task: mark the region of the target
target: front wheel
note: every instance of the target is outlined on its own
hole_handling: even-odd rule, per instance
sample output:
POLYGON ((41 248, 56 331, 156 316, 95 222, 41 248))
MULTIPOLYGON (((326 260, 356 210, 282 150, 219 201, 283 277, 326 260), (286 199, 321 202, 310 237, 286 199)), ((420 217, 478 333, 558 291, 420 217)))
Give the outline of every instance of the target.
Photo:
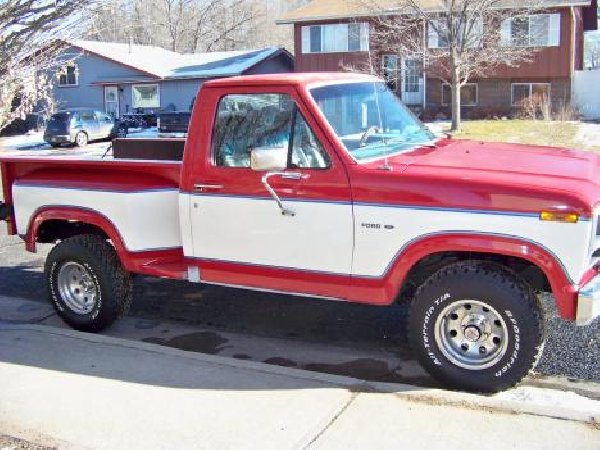
POLYGON ((514 386, 534 367, 542 351, 544 339, 543 320, 537 298, 529 286, 510 270, 497 264, 480 261, 469 261, 448 265, 432 276, 418 289, 411 307, 409 322, 411 346, 419 361, 431 375, 450 388, 478 392, 497 392, 514 386))
POLYGON ((70 326, 81 331, 94 332, 101 331, 109 326, 125 311, 131 300, 132 290, 131 278, 122 266, 113 247, 101 237, 94 235, 80 235, 66 239, 55 246, 49 254, 45 266, 45 271, 50 297, 59 316, 70 326))

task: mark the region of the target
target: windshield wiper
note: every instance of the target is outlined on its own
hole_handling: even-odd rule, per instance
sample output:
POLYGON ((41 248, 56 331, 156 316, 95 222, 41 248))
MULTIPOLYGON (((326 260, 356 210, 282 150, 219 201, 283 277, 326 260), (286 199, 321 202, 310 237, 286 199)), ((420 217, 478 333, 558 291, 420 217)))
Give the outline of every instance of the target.
POLYGON ((366 142, 368 138, 371 134, 376 133, 379 131, 379 127, 375 126, 370 126, 363 134, 359 142, 359 147, 361 148, 366 146, 366 142))

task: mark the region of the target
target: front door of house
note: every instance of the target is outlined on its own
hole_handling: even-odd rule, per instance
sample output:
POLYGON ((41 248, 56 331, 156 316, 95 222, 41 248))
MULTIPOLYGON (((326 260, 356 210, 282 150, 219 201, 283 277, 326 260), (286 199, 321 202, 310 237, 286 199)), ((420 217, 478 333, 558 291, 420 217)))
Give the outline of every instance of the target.
POLYGON ((105 111, 106 113, 114 117, 119 117, 119 107, 118 86, 104 86, 105 111))
POLYGON ((416 57, 406 57, 402 59, 401 82, 401 97, 404 103, 408 105, 422 105, 424 98, 424 78, 423 65, 421 59, 416 57))

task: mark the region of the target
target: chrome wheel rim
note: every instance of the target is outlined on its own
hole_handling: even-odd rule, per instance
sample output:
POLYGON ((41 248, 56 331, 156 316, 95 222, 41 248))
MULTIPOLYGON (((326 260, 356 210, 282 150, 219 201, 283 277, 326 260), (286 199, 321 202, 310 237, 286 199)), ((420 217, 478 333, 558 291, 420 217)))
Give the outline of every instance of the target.
POLYGON ((506 353, 508 346, 508 329, 505 321, 496 310, 484 302, 472 300, 463 300, 453 302, 444 308, 436 320, 435 329, 435 340, 438 347, 449 361, 456 366, 471 370, 483 370, 496 364, 506 353))
POLYGON ((95 307, 98 297, 98 288, 94 280, 92 273, 84 266, 78 263, 70 261, 63 264, 60 269, 57 278, 57 287, 61 298, 69 309, 73 312, 79 315, 85 315, 90 313, 95 307))
POLYGON ((81 133, 80 132, 77 136, 77 143, 79 146, 83 146, 87 144, 87 137, 85 134, 81 133))

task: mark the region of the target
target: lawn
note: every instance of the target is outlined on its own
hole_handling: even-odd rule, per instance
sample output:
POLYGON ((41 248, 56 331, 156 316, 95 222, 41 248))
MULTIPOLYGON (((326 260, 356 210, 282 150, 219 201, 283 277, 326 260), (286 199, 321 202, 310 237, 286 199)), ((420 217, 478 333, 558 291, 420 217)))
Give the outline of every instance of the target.
POLYGON ((469 139, 485 141, 522 143, 570 148, 584 150, 600 151, 600 125, 592 125, 573 122, 545 121, 519 120, 475 120, 462 122, 462 130, 453 136, 459 139, 469 139), (593 139, 588 138, 588 133, 590 127, 598 126, 598 139, 596 139, 595 130, 592 128, 593 139), (584 130, 581 127, 589 127, 584 130), (582 134, 583 130, 586 134, 582 134))

